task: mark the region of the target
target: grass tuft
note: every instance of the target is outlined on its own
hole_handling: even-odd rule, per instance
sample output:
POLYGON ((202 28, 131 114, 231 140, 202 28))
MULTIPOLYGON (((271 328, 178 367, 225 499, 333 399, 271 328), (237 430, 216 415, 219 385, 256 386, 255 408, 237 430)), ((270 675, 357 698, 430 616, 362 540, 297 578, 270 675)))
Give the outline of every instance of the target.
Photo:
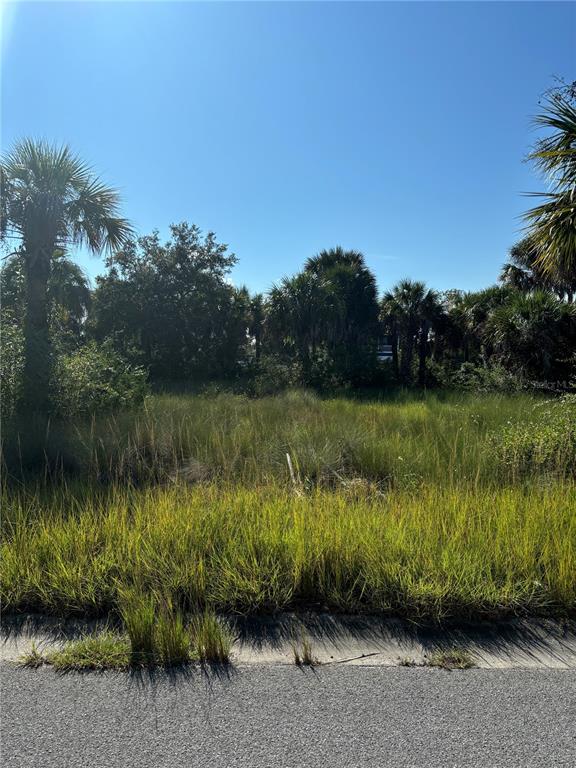
POLYGON ((35 642, 32 642, 30 650, 21 656, 19 660, 19 664, 24 667, 36 669, 46 663, 46 660, 44 656, 38 648, 35 642))
POLYGON ((126 637, 107 631, 94 635, 88 635, 80 639, 66 643, 62 648, 48 653, 44 658, 45 662, 51 665, 58 671, 80 671, 116 669, 127 669, 131 660, 130 643, 126 637))
POLYGON ((196 657, 202 662, 222 664, 228 664, 230 660, 230 655, 233 639, 229 630, 212 612, 207 611, 192 618, 190 626, 192 645, 196 657))
POLYGON ((449 670, 458 669, 468 669, 476 666, 476 665, 470 653, 462 649, 455 648, 448 650, 435 652, 428 657, 425 666, 436 667, 449 670))
POLYGON ((300 642, 292 641, 292 648, 294 661, 297 666, 316 666, 320 663, 313 653, 311 642, 308 638, 302 636, 300 642))
POLYGON ((130 641, 130 661, 132 665, 145 665, 153 662, 155 655, 156 602, 153 596, 149 594, 138 594, 134 592, 125 592, 121 597, 121 616, 130 641))
POLYGON ((187 663, 191 660, 190 638, 181 614, 175 611, 170 600, 166 600, 161 607, 156 623, 155 636, 156 656, 161 663, 167 666, 176 665, 187 663))

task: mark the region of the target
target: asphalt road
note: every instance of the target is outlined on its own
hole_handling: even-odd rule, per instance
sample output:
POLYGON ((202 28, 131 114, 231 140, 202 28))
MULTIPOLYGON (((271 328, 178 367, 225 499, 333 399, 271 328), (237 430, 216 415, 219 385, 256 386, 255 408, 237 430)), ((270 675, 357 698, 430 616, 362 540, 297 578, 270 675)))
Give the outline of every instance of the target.
POLYGON ((197 671, 172 679, 159 675, 156 679, 119 674, 56 675, 52 669, 25 670, 3 665, 1 671, 2 692, 1 757, 4 768, 75 768, 169 768, 190 767, 353 768, 357 766, 434 768, 439 767, 511 768, 576 766, 576 671, 532 670, 477 670, 455 671, 338 665, 303 671, 291 666, 245 666, 223 677, 197 671))

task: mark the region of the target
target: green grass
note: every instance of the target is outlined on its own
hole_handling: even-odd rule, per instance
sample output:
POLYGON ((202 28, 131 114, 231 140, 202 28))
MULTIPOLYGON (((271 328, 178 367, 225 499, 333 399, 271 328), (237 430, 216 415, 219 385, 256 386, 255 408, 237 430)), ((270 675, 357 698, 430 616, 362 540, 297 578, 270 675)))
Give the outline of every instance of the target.
MULTIPOLYGON (((170 596, 175 605, 188 609, 209 606, 221 611, 248 613, 319 604, 343 611, 373 611, 433 619, 463 616, 574 612, 576 596, 575 568, 576 546, 576 486, 562 481, 503 490, 423 486, 417 490, 374 494, 363 489, 333 491, 318 489, 299 497, 285 489, 202 486, 191 488, 115 489, 106 497, 89 497, 81 501, 61 489, 51 497, 13 500, 12 519, 2 543, 1 594, 4 610, 34 610, 55 614, 121 612, 126 588, 170 596)), ((142 636, 136 645, 145 653, 150 631, 150 607, 133 607, 142 636)))
POLYGON ((437 651, 431 654, 426 661, 425 666, 436 667, 449 670, 458 669, 468 669, 476 666, 472 657, 466 650, 455 648, 449 650, 437 651))
POLYGON ((200 661, 212 663, 227 664, 230 660, 230 655, 233 639, 229 629, 210 611, 205 611, 192 619, 191 628, 195 652, 200 661))
POLYGON ((67 643, 60 649, 46 653, 44 659, 45 663, 51 665, 58 671, 81 671, 115 669, 127 669, 131 662, 131 653, 130 642, 126 637, 110 632, 104 632, 99 634, 87 636, 67 643))
POLYGON ((43 653, 33 644, 29 652, 20 658, 22 666, 36 668, 45 664, 53 666, 57 671, 120 670, 145 667, 186 665, 195 661, 214 664, 229 664, 233 638, 227 626, 213 614, 208 611, 194 617, 186 625, 182 614, 173 611, 165 601, 158 601, 149 595, 145 600, 140 596, 133 596, 131 609, 124 602, 125 632, 107 630, 65 643, 62 648, 43 653), (151 622, 148 612, 148 606, 153 606, 154 612, 151 622))
MULTIPOLYGON (((343 397, 321 399, 308 392, 292 392, 257 400, 237 395, 158 395, 148 398, 143 412, 118 414, 67 425, 51 423, 17 436, 8 433, 3 451, 12 470, 17 471, 32 448, 37 456, 39 444, 52 460, 52 480, 62 466, 86 479, 139 483, 215 481, 255 486, 290 482, 287 453, 303 486, 340 484, 342 479, 359 478, 387 487, 413 488, 422 482, 442 484, 461 482, 492 485, 515 481, 520 469, 527 472, 524 453, 517 462, 515 442, 508 435, 509 448, 503 453, 497 449, 502 432, 511 426, 534 428, 550 423, 548 401, 529 395, 518 395, 438 393, 420 394, 400 393, 386 399, 365 402, 343 397)), ((575 453, 561 446, 548 457, 546 468, 555 475, 573 474, 575 453)))
POLYGON ((53 614, 120 615, 131 638, 135 663, 165 648, 166 659, 183 655, 184 629, 177 618, 180 613, 205 611, 252 613, 323 605, 337 611, 399 614, 421 621, 531 614, 563 616, 576 613, 576 494, 571 406, 528 396, 400 395, 388 400, 363 402, 342 398, 323 400, 306 393, 290 393, 254 401, 241 396, 155 396, 148 401, 146 412, 76 425, 58 437, 62 453, 69 450, 83 476, 60 483, 40 482, 6 487, 3 494, 0 597, 5 611, 33 610, 53 614), (160 595, 164 608, 150 602, 149 595, 160 595), (292 479, 285 454, 289 453, 293 467, 292 479))

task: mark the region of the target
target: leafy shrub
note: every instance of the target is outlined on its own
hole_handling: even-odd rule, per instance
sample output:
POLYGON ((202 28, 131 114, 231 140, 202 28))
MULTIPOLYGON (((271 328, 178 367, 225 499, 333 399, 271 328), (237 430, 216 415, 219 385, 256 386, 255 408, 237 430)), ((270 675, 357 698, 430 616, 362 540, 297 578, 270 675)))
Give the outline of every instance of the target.
POLYGON ((300 371, 298 365, 293 363, 287 363, 277 356, 271 355, 261 359, 247 388, 249 393, 254 396, 259 397, 276 394, 299 384, 301 379, 300 371))
POLYGON ((108 344, 99 346, 93 342, 69 354, 63 355, 57 360, 55 373, 54 396, 56 410, 63 415, 76 415, 130 407, 142 402, 147 390, 147 383, 145 370, 126 363, 108 344))
POLYGON ((490 391, 513 392, 520 391, 527 386, 519 375, 510 371, 499 365, 485 366, 477 366, 469 362, 463 364, 454 372, 445 379, 442 379, 439 383, 453 386, 460 389, 486 392, 490 391))
POLYGON ((1 346, 0 365, 0 413, 3 419, 9 418, 14 413, 21 388, 23 367, 23 336, 22 331, 11 313, 4 311, 0 319, 0 342, 1 346))
POLYGON ((511 425, 496 437, 497 451, 502 461, 516 473, 521 474, 543 471, 563 475, 576 474, 576 395, 567 395, 558 400, 545 402, 535 408, 544 408, 543 412, 535 414, 535 418, 526 423, 511 425))

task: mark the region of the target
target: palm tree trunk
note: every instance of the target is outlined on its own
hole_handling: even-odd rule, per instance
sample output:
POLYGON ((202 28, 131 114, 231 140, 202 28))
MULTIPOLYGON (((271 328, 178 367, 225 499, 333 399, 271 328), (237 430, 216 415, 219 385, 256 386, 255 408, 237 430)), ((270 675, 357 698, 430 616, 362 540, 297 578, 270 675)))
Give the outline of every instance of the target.
POLYGON ((38 413, 43 414, 48 413, 50 402, 50 389, 52 358, 48 321, 48 283, 50 272, 50 261, 45 248, 25 249, 24 265, 26 288, 26 309, 24 321, 24 356, 23 389, 21 404, 22 412, 26 414, 38 413))
POLYGON ((427 354, 428 332, 428 325, 426 321, 422 319, 419 335, 419 356, 418 379, 418 384, 420 387, 424 387, 426 382, 426 360, 427 354))
POLYGON ((408 329, 404 336, 401 348, 400 373, 400 377, 403 384, 410 384, 412 363, 413 347, 413 337, 411 331, 408 329))
POLYGON ((260 327, 254 331, 255 349, 255 359, 256 363, 259 363, 261 356, 261 332, 260 327))
POLYGON ((398 343, 398 335, 396 329, 394 328, 391 334, 392 360, 393 372, 395 380, 398 381, 399 377, 399 366, 398 343))

